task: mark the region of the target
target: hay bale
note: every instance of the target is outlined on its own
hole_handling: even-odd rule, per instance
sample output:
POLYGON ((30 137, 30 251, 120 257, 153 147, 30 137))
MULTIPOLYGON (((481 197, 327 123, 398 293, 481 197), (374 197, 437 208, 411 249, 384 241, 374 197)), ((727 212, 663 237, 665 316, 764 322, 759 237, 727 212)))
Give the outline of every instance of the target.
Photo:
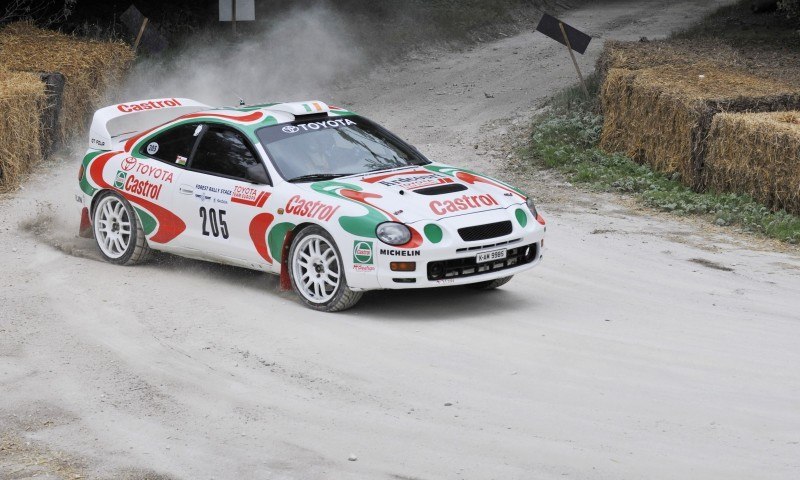
POLYGON ((782 209, 800 215, 800 111, 787 112, 757 113, 748 114, 722 113, 715 116, 711 126, 704 174, 709 189, 719 192, 734 192, 749 195, 775 210, 782 209))
POLYGON ((22 175, 41 159, 41 148, 40 137, 41 133, 40 114, 46 103, 45 88, 38 75, 25 72, 12 72, 0 66, 0 137, 0 191, 6 191, 16 186, 22 175))
POLYGON ((603 49, 596 62, 596 71, 601 82, 605 81, 608 71, 613 68, 619 68, 629 70, 637 70, 669 65, 686 67, 698 64, 710 64, 710 59, 721 68, 726 67, 735 67, 741 63, 739 56, 733 48, 717 40, 709 39, 700 44, 683 40, 668 40, 628 42, 610 40, 605 43, 603 49))
POLYGON ((604 113, 604 125, 600 146, 607 151, 622 152, 641 163, 647 163, 657 170, 667 173, 678 172, 684 183, 698 190, 704 190, 702 171, 705 155, 706 140, 713 116, 720 112, 755 112, 800 109, 800 96, 794 86, 775 80, 760 78, 738 70, 721 68, 714 63, 698 63, 690 65, 670 65, 634 70, 611 68, 601 91, 601 100, 604 113))
POLYGON ((57 72, 40 73, 40 80, 44 83, 46 99, 46 105, 40 115, 42 155, 46 157, 59 146, 60 133, 59 132, 59 117, 62 107, 63 94, 65 83, 65 79, 63 75, 57 72))
POLYGON ((134 54, 128 46, 120 42, 105 42, 82 39, 52 31, 40 29, 28 22, 18 22, 7 26, 0 31, 0 64, 11 70, 29 72, 60 72, 66 79, 59 121, 60 140, 66 141, 72 136, 83 132, 92 113, 104 105, 104 99, 107 89, 118 84, 134 58, 134 54))

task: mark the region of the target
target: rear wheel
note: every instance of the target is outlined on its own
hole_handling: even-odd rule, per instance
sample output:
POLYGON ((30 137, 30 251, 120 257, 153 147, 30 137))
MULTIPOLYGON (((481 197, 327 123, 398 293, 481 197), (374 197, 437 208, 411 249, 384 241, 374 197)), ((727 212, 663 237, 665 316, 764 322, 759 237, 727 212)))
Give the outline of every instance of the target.
POLYGON ((495 289, 509 282, 513 278, 513 274, 512 276, 504 277, 493 280, 485 281, 472 284, 468 284, 467 287, 478 290, 490 290, 495 289))
POLYGON ((129 202, 117 193, 109 192, 99 199, 94 211, 92 228, 97 245, 104 258, 109 262, 120 265, 134 265, 147 259, 150 254, 150 249, 138 218, 133 208, 129 202))
POLYGON ((303 302, 312 309, 329 312, 341 311, 352 307, 359 301, 363 294, 359 292, 352 291, 347 285, 341 257, 333 239, 323 228, 316 226, 310 226, 300 231, 294 239, 289 254, 292 284, 303 302))

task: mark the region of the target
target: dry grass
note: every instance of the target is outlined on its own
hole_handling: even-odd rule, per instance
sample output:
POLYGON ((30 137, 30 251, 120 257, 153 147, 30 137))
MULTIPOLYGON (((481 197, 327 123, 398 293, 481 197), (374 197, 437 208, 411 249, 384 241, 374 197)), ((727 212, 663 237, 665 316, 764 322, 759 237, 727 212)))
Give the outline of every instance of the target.
POLYGON ((7 26, 0 31, 0 64, 13 71, 32 72, 61 72, 66 78, 66 82, 59 120, 61 141, 66 141, 72 136, 83 132, 89 117, 96 109, 104 106, 104 97, 109 87, 116 85, 132 62, 134 55, 130 48, 123 43, 86 40, 47 30, 40 29, 29 23, 19 22, 7 26))
POLYGON ((0 66, 0 138, 0 191, 4 191, 16 186, 23 174, 41 158, 41 134, 40 115, 46 101, 43 84, 37 74, 22 72, 12 72, 0 66))
POLYGON ((742 64, 742 59, 738 52, 728 45, 713 39, 704 39, 703 42, 681 40, 636 42, 607 41, 596 63, 596 70, 601 82, 605 80, 608 71, 613 68, 620 68, 628 70, 639 70, 667 65, 680 66, 688 66, 704 63, 708 64, 710 59, 721 66, 737 67, 742 64))
POLYGON ((716 115, 711 126, 704 174, 708 187, 715 191, 730 191, 749 195, 773 209, 783 209, 800 215, 800 111, 784 112, 743 114, 727 113, 716 115))
POLYGON ((601 102, 605 118, 600 146, 607 151, 622 152, 639 162, 648 164, 658 171, 679 174, 683 183, 699 190, 704 189, 702 172, 705 160, 706 142, 713 116, 720 112, 758 112, 796 109, 800 108, 800 97, 795 86, 785 82, 758 77, 736 69, 709 62, 662 64, 656 67, 635 70, 615 68, 609 70, 601 91, 601 102))

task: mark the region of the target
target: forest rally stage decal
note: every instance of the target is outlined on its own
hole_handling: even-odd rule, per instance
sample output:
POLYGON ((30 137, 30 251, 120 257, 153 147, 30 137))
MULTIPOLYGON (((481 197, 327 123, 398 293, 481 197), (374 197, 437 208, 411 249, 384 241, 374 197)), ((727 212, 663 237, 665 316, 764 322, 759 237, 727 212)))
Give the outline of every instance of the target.
MULTIPOLYGON (((157 243, 168 243, 186 230, 186 224, 176 215, 170 211, 146 198, 142 198, 136 191, 128 191, 125 186, 130 181, 132 189, 145 192, 145 194, 153 194, 152 187, 153 183, 146 180, 143 182, 151 184, 147 186, 143 185, 140 180, 136 179, 136 184, 129 180, 127 172, 124 178, 123 189, 116 186, 121 179, 119 173, 115 178, 115 185, 108 184, 103 178, 103 172, 108 162, 113 158, 125 152, 112 151, 99 155, 89 162, 88 175, 99 190, 106 189, 115 191, 137 207, 143 209, 155 218, 157 225, 154 234, 147 240, 157 243)), ((156 196, 161 193, 159 188, 156 196)), ((122 165, 126 165, 125 160, 122 165)))

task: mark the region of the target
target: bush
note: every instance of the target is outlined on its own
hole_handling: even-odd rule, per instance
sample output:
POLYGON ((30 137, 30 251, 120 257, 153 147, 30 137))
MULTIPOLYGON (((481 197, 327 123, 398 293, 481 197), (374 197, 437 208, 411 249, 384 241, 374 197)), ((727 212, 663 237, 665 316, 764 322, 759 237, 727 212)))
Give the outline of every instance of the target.
POLYGON ((785 14, 788 18, 792 18, 796 19, 800 18, 800 0, 778 0, 778 9, 785 14))

